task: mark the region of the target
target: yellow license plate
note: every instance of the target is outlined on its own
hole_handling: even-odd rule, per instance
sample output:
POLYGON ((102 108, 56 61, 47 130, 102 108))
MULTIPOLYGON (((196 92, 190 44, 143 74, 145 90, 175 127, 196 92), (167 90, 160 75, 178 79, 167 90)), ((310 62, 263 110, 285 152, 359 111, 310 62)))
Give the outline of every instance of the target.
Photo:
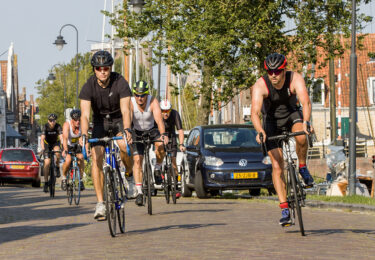
POLYGON ((24 169, 25 166, 23 165, 11 165, 10 168, 13 169, 24 169))
POLYGON ((253 179, 258 178, 258 172, 241 172, 239 173, 232 173, 231 175, 231 179, 253 179))

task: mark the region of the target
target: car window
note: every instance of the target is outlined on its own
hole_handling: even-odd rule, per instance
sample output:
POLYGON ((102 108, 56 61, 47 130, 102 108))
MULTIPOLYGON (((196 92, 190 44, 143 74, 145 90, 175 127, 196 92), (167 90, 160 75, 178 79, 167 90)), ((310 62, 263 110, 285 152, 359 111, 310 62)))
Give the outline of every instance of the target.
POLYGON ((32 151, 28 150, 4 150, 2 154, 1 159, 3 161, 16 161, 29 162, 33 162, 34 160, 32 153, 32 151))
POLYGON ((251 128, 240 127, 238 128, 219 128, 205 129, 204 134, 204 148, 212 148, 216 147, 223 148, 235 148, 239 147, 244 148, 256 148, 260 146, 256 141, 256 133, 255 129, 251 128))
POLYGON ((196 131, 197 133, 194 138, 193 143, 194 146, 199 146, 200 137, 200 133, 198 130, 196 131))
POLYGON ((187 143, 187 146, 192 146, 193 144, 194 137, 196 136, 197 132, 197 130, 192 130, 192 131, 189 136, 186 143, 187 143))

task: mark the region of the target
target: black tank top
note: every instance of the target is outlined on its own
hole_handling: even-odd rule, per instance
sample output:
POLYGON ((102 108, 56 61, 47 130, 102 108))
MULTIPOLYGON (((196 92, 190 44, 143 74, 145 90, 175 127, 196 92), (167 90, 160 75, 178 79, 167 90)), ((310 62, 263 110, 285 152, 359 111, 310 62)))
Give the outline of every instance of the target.
POLYGON ((284 84, 281 89, 274 88, 267 74, 263 76, 265 82, 268 89, 268 97, 263 100, 262 114, 270 118, 277 119, 285 118, 291 113, 299 110, 298 100, 296 95, 291 93, 290 87, 292 72, 287 70, 284 84))

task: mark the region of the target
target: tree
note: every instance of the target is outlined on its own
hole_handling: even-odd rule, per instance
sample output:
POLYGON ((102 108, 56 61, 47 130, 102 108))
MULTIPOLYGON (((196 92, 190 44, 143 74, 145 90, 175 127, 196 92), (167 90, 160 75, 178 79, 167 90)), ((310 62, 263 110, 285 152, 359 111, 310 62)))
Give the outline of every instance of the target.
MULTIPOLYGON (((54 113, 58 115, 58 123, 63 124, 65 119, 63 114, 64 100, 64 71, 66 75, 66 108, 72 108, 75 106, 76 94, 76 62, 75 57, 68 64, 55 67, 54 72, 56 79, 52 84, 46 79, 41 79, 35 83, 38 90, 39 97, 38 101, 41 120, 40 121, 43 125, 47 120, 47 118, 50 113, 54 113)), ((90 52, 85 54, 79 54, 79 91, 88 78, 94 74, 90 62, 90 52)))

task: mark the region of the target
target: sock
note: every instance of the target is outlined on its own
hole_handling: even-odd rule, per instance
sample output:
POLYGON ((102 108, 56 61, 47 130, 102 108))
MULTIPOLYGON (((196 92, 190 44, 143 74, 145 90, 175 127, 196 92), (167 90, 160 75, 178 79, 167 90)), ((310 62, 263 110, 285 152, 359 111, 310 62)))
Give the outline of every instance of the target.
POLYGON ((288 207, 288 203, 286 202, 282 203, 280 203, 279 206, 281 209, 287 209, 288 207))
POLYGON ((156 169, 159 170, 160 170, 161 166, 161 163, 156 163, 155 167, 155 171, 156 169))
POLYGON ((138 194, 143 194, 142 189, 142 183, 136 183, 136 189, 138 194))
POLYGON ((306 166, 306 164, 299 164, 299 168, 307 167, 306 166))

